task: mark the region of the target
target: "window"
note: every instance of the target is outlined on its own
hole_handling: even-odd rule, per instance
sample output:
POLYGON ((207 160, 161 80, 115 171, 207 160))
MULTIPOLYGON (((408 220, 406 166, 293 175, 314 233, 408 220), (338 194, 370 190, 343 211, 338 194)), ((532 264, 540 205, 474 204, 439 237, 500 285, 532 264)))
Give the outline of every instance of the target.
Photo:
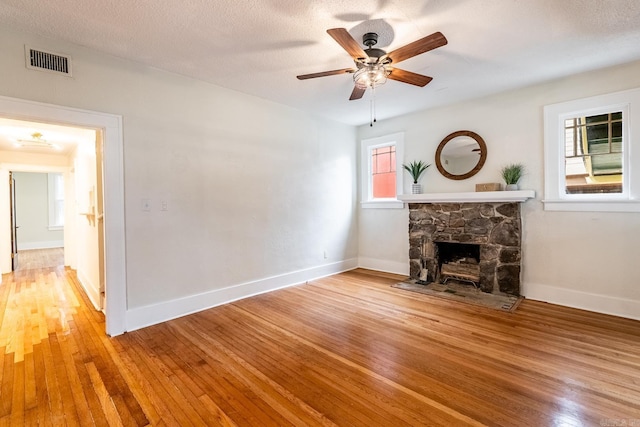
POLYGON ((544 108, 545 131, 545 210, 582 211, 610 211, 615 212, 640 211, 640 179, 632 169, 640 170, 640 154, 630 151, 632 131, 640 129, 640 90, 636 89, 551 105, 544 108))
POLYGON ((371 149, 372 194, 374 199, 396 198, 396 149, 395 145, 390 145, 382 147, 371 149))
POLYGON ((49 230, 62 229, 64 226, 64 181, 62 173, 48 173, 48 195, 49 217, 49 230))
POLYGON ((403 153, 403 133, 398 133, 381 137, 363 140, 361 147, 361 178, 362 206, 366 208, 403 208, 403 202, 397 200, 397 195, 402 193, 403 186, 401 161, 403 153))
POLYGON ((623 193, 622 179, 623 175, 623 158, 622 145, 623 115, 621 111, 601 114, 585 117, 576 117, 565 120, 565 193, 570 194, 623 193))

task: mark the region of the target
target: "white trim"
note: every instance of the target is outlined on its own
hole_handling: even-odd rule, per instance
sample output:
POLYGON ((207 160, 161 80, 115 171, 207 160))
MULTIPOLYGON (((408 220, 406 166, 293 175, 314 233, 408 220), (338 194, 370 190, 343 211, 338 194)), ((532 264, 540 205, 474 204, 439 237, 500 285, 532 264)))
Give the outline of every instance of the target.
POLYGON ((516 191, 499 191, 477 192, 443 193, 411 194, 403 195, 399 195, 398 199, 406 203, 470 203, 493 202, 523 202, 529 199, 535 198, 535 190, 518 190, 516 191))
POLYGON ((589 202, 573 200, 564 200, 560 201, 556 200, 543 200, 545 210, 550 211, 574 211, 607 212, 640 212, 640 201, 629 200, 625 201, 591 201, 589 202))
POLYGON ((523 284, 523 294, 528 299, 536 300, 600 313, 618 316, 633 319, 640 320, 640 301, 584 292, 552 286, 540 284, 523 284))
MULTIPOLYGON (((0 168, 4 170, 19 172, 45 173, 54 172, 59 172, 64 174, 66 172, 70 169, 68 166, 58 166, 38 165, 34 165, 15 163, 6 163, 2 162, 4 163, 0 163, 0 168)), ((0 105, 2 100, 2 97, 0 97, 0 105)))
POLYGON ((402 201, 394 200, 383 201, 382 199, 377 201, 365 201, 361 202, 361 207, 364 208, 392 209, 400 209, 404 207, 404 203, 402 201))
POLYGON ((396 274, 409 276, 409 262, 399 262, 380 259, 365 257, 358 257, 358 267, 367 269, 396 274))
POLYGON ((55 240, 53 241, 45 241, 23 242, 18 242, 19 247, 19 251, 26 250, 42 249, 59 248, 64 247, 64 240, 55 240))
POLYGON ((41 121, 64 125, 88 127, 102 130, 104 139, 104 211, 105 243, 106 299, 105 313, 106 317, 106 333, 113 336, 125 333, 127 302, 126 298, 127 290, 126 272, 124 194, 123 143, 122 116, 97 112, 0 96, 0 116, 21 120, 41 121))
POLYGON ((187 315, 245 298, 280 289, 301 284, 306 282, 357 268, 357 259, 353 258, 341 261, 253 281, 186 297, 128 310, 126 323, 127 331, 131 331, 149 326, 187 315))
POLYGON ((97 287, 90 281, 88 277, 84 276, 81 271, 76 271, 78 280, 85 292, 89 298, 92 304, 97 311, 100 311, 100 294, 97 287))
POLYGON ((634 150, 633 131, 640 128, 640 89, 634 89, 544 106, 544 160, 545 180, 544 209, 552 211, 634 212, 638 212, 640 200, 640 150, 634 150), (623 111, 623 192, 613 194, 566 194, 565 187, 564 119, 586 115, 593 115, 616 111, 623 111))

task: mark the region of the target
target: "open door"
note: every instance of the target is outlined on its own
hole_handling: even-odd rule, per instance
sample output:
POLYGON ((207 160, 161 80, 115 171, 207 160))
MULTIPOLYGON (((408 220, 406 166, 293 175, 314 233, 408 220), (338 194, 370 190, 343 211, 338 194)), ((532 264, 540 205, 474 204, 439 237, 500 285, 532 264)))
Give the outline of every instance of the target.
POLYGON ((16 201, 15 180, 13 177, 13 172, 9 172, 9 182, 10 204, 10 216, 11 238, 11 265, 12 271, 15 271, 18 267, 18 257, 17 234, 17 228, 19 228, 16 223, 16 201))
POLYGON ((105 288, 106 284, 105 257, 105 243, 104 220, 103 184, 103 136, 101 131, 96 131, 96 192, 95 196, 96 216, 96 221, 98 232, 98 249, 99 275, 100 309, 104 311, 106 303, 106 292, 105 288))

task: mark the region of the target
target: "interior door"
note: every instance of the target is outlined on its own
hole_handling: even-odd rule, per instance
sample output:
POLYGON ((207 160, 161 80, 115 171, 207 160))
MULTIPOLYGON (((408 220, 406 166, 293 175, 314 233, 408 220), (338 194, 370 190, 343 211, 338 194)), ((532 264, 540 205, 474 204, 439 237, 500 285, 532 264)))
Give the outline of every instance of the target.
POLYGON ((18 256, 17 233, 17 229, 20 227, 16 225, 16 197, 15 180, 13 177, 13 173, 9 172, 10 203, 10 211, 11 233, 11 249, 12 271, 15 271, 18 267, 18 256))
POLYGON ((97 210, 96 214, 98 234, 98 252, 100 285, 99 289, 100 293, 100 309, 104 310, 106 303, 106 288, 105 251, 104 214, 103 191, 103 145, 102 132, 98 131, 96 134, 96 182, 95 205, 97 210))

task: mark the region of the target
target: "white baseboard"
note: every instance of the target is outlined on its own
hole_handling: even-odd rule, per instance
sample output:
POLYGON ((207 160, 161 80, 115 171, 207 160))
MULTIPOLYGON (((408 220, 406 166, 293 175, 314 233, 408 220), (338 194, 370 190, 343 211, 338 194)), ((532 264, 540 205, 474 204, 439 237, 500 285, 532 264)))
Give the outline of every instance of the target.
POLYGON ((409 262, 398 262, 386 260, 364 257, 358 257, 358 267, 368 269, 397 274, 402 275, 409 275, 409 262))
POLYGON ((47 241, 25 242, 19 242, 18 245, 19 250, 45 249, 56 248, 64 247, 64 240, 55 241, 47 241))
POLYGON ((615 297, 599 294, 595 294, 574 290, 539 284, 523 284, 522 294, 528 299, 537 300, 590 311, 633 319, 640 320, 640 301, 615 297))
POLYGON ((92 283, 82 272, 77 270, 76 273, 79 282, 96 310, 101 310, 100 305, 100 295, 99 288, 92 283))
POLYGON ((301 284, 308 281, 354 269, 358 267, 358 260, 354 258, 319 266, 245 283, 165 302, 127 310, 126 317, 126 331, 131 331, 156 324, 238 300, 279 289, 301 284))

